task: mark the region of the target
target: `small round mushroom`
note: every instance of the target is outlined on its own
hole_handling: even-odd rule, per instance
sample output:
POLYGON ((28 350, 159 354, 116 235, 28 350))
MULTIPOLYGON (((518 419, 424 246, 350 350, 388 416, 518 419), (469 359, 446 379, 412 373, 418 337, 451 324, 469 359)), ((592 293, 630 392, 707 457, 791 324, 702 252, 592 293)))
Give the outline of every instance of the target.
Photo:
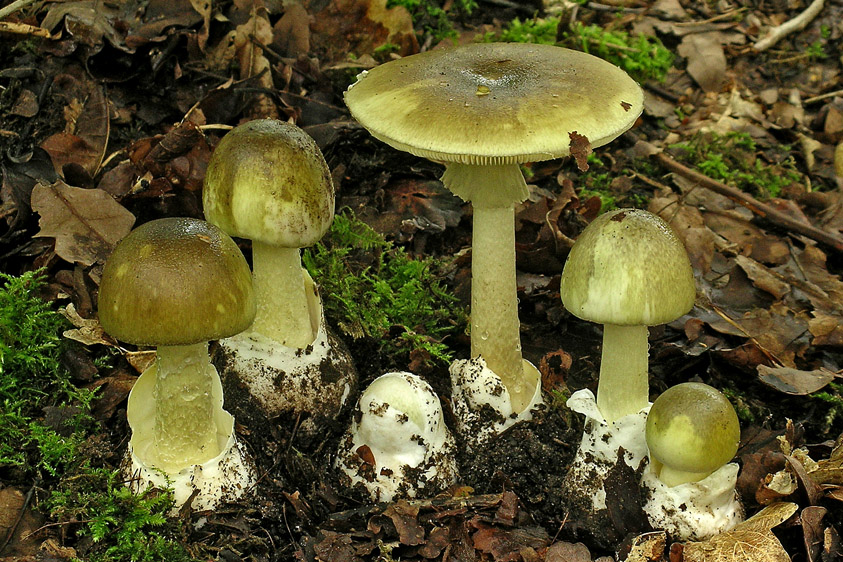
POLYGON ((301 264, 300 248, 316 243, 330 227, 334 211, 334 191, 329 169, 315 141, 300 128, 277 120, 266 119, 247 122, 231 130, 218 144, 211 158, 205 179, 203 199, 206 218, 231 235, 252 240, 254 285, 257 303, 257 314, 253 325, 245 332, 221 341, 214 356, 233 410, 239 419, 256 428, 283 414, 302 416, 304 432, 318 431, 320 422, 338 417, 357 384, 357 375, 347 349, 327 327, 316 286, 301 264))
POLYGON ((473 205, 471 334, 472 358, 482 357, 488 368, 503 381, 516 414, 529 409, 536 389, 525 382, 520 340, 515 262, 514 205, 527 197, 529 191, 518 165, 569 155, 573 141, 594 147, 610 142, 631 126, 642 111, 644 97, 639 86, 620 69, 596 57, 584 53, 547 45, 492 43, 430 51, 389 62, 361 74, 344 96, 352 115, 377 138, 397 149, 445 163, 446 169, 442 179, 447 188, 473 205))
POLYGON ((648 326, 662 324, 676 319, 691 310, 696 296, 692 269, 684 245, 666 222, 656 215, 639 209, 620 209, 605 213, 589 224, 576 241, 567 259, 561 278, 560 292, 565 309, 581 319, 604 324, 603 345, 596 404, 609 425, 627 415, 636 413, 649 405, 648 366, 648 326))
POLYGON ((677 385, 668 389, 658 397, 651 407, 646 423, 646 438, 654 471, 661 481, 671 487, 684 483, 702 480, 732 459, 737 451, 740 440, 740 429, 738 417, 730 402, 720 391, 706 384, 689 382, 677 385))
POLYGON ((667 531, 674 540, 702 540, 731 529, 743 519, 743 509, 735 490, 739 465, 729 462, 737 451, 740 438, 739 422, 733 407, 722 393, 707 385, 699 383, 684 383, 670 388, 660 395, 652 405, 646 423, 646 440, 649 450, 649 463, 643 471, 641 482, 646 498, 643 508, 652 527, 667 531))
POLYGON ((215 505, 227 489, 229 500, 241 492, 253 479, 255 472, 235 442, 232 417, 222 409, 222 396, 219 376, 208 356, 208 341, 233 335, 247 328, 255 316, 255 302, 248 265, 234 242, 217 227, 200 220, 185 218, 169 218, 149 222, 134 230, 117 245, 104 267, 99 294, 99 319, 104 330, 118 340, 139 345, 157 346, 155 363, 141 375, 130 396, 127 413, 132 431, 130 455, 134 465, 158 485, 161 478, 155 473, 160 470, 172 477, 177 501, 185 501, 193 489, 201 489, 193 507, 215 505), (205 474, 195 482, 192 467, 210 463, 216 467, 205 474), (208 480, 221 461, 230 471, 215 481, 208 480))
POLYGON ((390 372, 374 380, 360 397, 351 426, 340 443, 336 463, 349 487, 362 486, 374 501, 391 501, 395 498, 433 497, 457 479, 456 450, 454 439, 445 424, 439 399, 428 383, 416 375, 406 372, 390 372))
POLYGON ((334 207, 334 191, 329 169, 315 141, 298 127, 278 120, 264 119, 250 121, 235 128, 224 136, 213 152, 204 181, 203 204, 206 219, 230 235, 252 240, 254 283, 258 310, 251 331, 262 334, 286 346, 302 349, 314 342, 318 330, 319 314, 309 309, 304 275, 300 258, 300 248, 315 244, 327 231, 333 219, 334 207))

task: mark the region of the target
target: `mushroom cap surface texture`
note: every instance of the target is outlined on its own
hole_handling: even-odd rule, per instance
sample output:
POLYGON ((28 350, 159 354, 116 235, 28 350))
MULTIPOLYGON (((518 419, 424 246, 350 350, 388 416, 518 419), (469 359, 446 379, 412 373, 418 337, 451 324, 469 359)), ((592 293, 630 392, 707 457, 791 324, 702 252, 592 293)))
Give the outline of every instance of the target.
POLYGON ((736 453, 740 442, 740 430, 739 421, 732 405, 720 391, 706 384, 689 382, 673 386, 661 394, 652 405, 646 422, 646 438, 651 457, 674 470, 697 473, 711 472, 730 461, 736 453))
POLYGON ((400 150, 433 160, 482 165, 497 165, 546 160, 569 155, 573 133, 586 137, 593 148, 608 143, 633 125, 643 109, 643 92, 636 82, 620 69, 596 56, 555 46, 511 43, 486 43, 430 51, 391 61, 360 74, 357 81, 345 92, 345 101, 353 117, 380 140, 400 150))
POLYGON ((204 221, 190 218, 166 218, 149 222, 137 228, 119 242, 104 266, 99 294, 99 319, 104 330, 116 339, 133 344, 159 346, 188 345, 230 336, 248 328, 255 315, 255 303, 249 266, 234 241, 217 227, 204 221))
POLYGON ((605 213, 590 223, 579 236, 571 250, 563 270, 560 289, 563 304, 568 311, 579 318, 597 323, 623 325, 657 325, 672 321, 686 313, 692 308, 696 293, 692 268, 684 245, 667 223, 656 215, 640 209, 620 209, 605 213))
POLYGON ((316 243, 327 231, 333 219, 335 200, 334 190, 329 168, 315 141, 301 129, 289 123, 271 119, 258 119, 239 125, 224 136, 215 149, 209 162, 204 183, 203 202, 206 219, 221 228, 230 235, 255 240, 270 245, 294 248, 306 247, 316 243))

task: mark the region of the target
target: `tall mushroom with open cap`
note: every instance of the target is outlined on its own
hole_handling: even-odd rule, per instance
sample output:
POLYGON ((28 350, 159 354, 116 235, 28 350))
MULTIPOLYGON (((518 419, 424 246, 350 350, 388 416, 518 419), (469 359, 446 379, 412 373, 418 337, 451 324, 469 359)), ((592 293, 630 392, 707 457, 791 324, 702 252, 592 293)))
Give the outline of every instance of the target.
POLYGON ((336 417, 357 383, 357 375, 347 351, 338 338, 328 331, 315 285, 301 264, 300 249, 316 243, 328 231, 334 215, 334 190, 329 168, 315 141, 299 127, 279 120, 263 119, 247 122, 235 128, 223 137, 211 156, 204 183, 203 201, 205 217, 230 235, 251 240, 257 312, 254 323, 247 331, 222 341, 214 360, 221 370, 226 391, 239 418, 258 423, 285 413, 307 417, 305 428, 315 429, 316 419, 336 417))
POLYGON ((141 374, 129 396, 127 414, 132 433, 125 470, 129 483, 136 489, 144 489, 149 483, 159 487, 173 486, 177 507, 197 493, 191 504, 194 509, 211 509, 222 501, 236 499, 257 479, 254 467, 235 437, 233 417, 223 409, 223 396, 219 376, 208 356, 208 341, 233 335, 247 328, 255 316, 255 301, 248 265, 234 242, 218 228, 199 219, 169 218, 149 222, 131 232, 117 246, 104 266, 99 294, 99 319, 104 330, 116 339, 133 344, 157 346, 155 363, 141 374))
POLYGON ((515 263, 514 206, 529 194, 519 164, 570 155, 572 143, 585 148, 606 144, 631 127, 643 109, 643 94, 636 82, 618 68, 595 56, 554 46, 493 43, 430 51, 389 62, 361 74, 344 96, 352 115, 379 140, 401 150, 446 164, 442 181, 450 190, 473 205, 471 344, 474 362, 460 362, 451 367, 457 393, 462 380, 477 390, 465 400, 476 403, 480 394, 493 401, 505 420, 498 430, 529 409, 540 396, 537 370, 522 360, 520 340, 515 263), (490 388, 488 381, 476 383, 483 364, 503 383, 504 392, 490 388))

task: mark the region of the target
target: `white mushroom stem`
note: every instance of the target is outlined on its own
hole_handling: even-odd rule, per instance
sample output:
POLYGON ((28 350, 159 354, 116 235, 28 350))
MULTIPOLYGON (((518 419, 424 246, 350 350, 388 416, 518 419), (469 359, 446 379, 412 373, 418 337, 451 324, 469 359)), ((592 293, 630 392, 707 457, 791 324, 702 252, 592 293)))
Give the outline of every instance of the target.
POLYGON ((219 375, 209 360, 207 341, 199 344, 180 346, 161 346, 157 350, 155 367, 158 371, 153 395, 155 399, 155 418, 153 439, 155 452, 151 452, 154 459, 153 466, 166 472, 175 472, 191 465, 200 464, 217 456, 220 452, 214 420, 216 405, 212 395, 214 380, 219 375))
POLYGON ((524 384, 517 297, 514 211, 515 203, 522 201, 529 195, 519 164, 486 166, 449 163, 441 180, 448 189, 473 205, 471 336, 471 357, 482 357, 489 369, 499 376, 509 392, 514 412, 519 413, 530 403, 536 389, 524 384))
POLYGON ((309 311, 299 249, 274 246, 252 240, 254 289, 257 303, 257 312, 251 330, 289 347, 303 349, 314 341, 316 334, 313 329, 309 311))
POLYGON ((597 395, 597 405, 602 415, 609 424, 627 415, 636 413, 649 405, 648 368, 648 326, 636 325, 628 326, 604 324, 602 356, 597 395))

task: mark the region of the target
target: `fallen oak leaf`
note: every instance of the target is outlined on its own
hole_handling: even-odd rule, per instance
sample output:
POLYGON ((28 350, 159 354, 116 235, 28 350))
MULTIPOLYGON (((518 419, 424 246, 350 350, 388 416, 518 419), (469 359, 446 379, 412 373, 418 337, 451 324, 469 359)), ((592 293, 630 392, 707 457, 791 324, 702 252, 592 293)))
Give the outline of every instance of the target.
POLYGON ((771 530, 791 517, 798 510, 798 504, 789 502, 779 502, 767 506, 754 516, 738 525, 733 529, 701 542, 675 543, 671 546, 670 557, 671 562, 790 562, 791 558, 771 530))
POLYGON ((118 241, 128 234, 135 221, 135 216, 118 203, 106 192, 99 189, 83 189, 69 186, 60 179, 51 185, 40 183, 32 190, 31 207, 42 216, 39 221, 40 230, 35 237, 55 237, 55 253, 70 263, 79 263, 86 266, 104 262, 118 241))

